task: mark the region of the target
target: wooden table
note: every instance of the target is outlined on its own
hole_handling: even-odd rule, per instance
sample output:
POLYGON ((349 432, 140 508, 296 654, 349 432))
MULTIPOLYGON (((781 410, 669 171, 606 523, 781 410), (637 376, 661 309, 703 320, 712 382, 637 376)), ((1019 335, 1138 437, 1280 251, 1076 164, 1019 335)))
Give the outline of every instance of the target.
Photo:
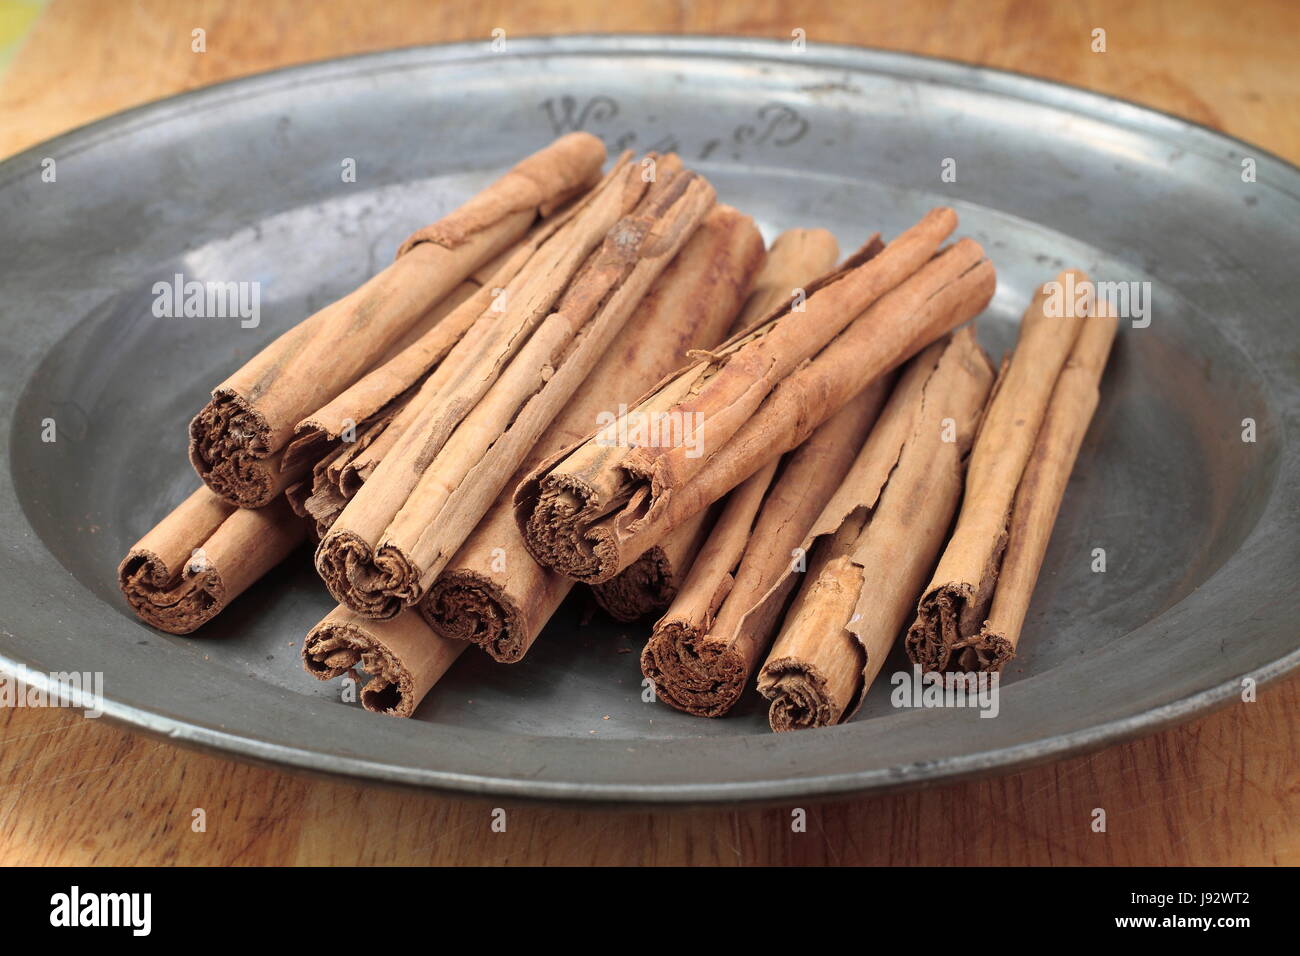
MULTIPOLYGON (((1017 774, 917 792, 808 807, 807 833, 791 833, 788 809, 648 814, 510 807, 506 833, 491 830, 491 805, 307 779, 186 751, 66 712, 0 709, 0 863, 338 863, 731 864, 735 863, 1170 864, 1300 863, 1300 778, 1297 767, 1300 679, 1263 687, 1257 700, 1144 739, 1017 774), (1108 832, 1093 833, 1090 824, 1095 807, 1107 809, 1108 832), (191 829, 195 808, 206 810, 206 832, 191 829)), ((607 31, 722 33, 788 38, 797 27, 812 41, 852 43, 931 54, 1037 74, 1141 102, 1226 131, 1300 162, 1300 89, 1293 60, 1300 5, 1293 2, 1027 2, 1023 0, 803 3, 786 0, 737 0, 668 4, 659 0, 430 3, 413 0, 309 4, 270 0, 214 0, 208 2, 53 0, 0 84, 0 156, 104 115, 163 95, 282 65, 399 45, 486 38, 499 26, 510 35, 607 31), (207 30, 207 53, 191 53, 191 30, 207 30), (1107 52, 1090 51, 1093 29, 1106 30, 1107 52)))

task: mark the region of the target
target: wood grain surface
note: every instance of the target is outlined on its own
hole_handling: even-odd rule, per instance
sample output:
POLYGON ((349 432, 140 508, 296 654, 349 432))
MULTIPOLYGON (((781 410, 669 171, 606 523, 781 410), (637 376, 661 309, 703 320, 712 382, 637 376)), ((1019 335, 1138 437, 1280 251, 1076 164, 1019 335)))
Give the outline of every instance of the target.
MULTIPOLYGON (((493 805, 300 777, 182 750, 67 711, 0 708, 0 863, 298 864, 313 863, 572 864, 1241 864, 1300 863, 1300 774, 1296 773, 1300 678, 1261 687, 1257 703, 1241 703, 1192 723, 1094 754, 1001 777, 902 794, 807 806, 807 832, 792 832, 792 808, 657 812, 570 811, 506 803, 506 831, 493 830, 493 805), (1093 809, 1106 809, 1107 832, 1092 832, 1093 809), (194 810, 202 808, 207 828, 196 832, 194 810)), ((852 43, 936 55, 1039 75, 1134 100, 1218 128, 1295 161, 1300 160, 1300 91, 1294 59, 1300 3, 1098 0, 1071 3, 1019 0, 809 3, 774 0, 567 2, 287 2, 283 0, 117 0, 52 0, 0 82, 0 156, 117 110, 182 90, 283 65, 403 45, 488 38, 496 27, 513 36, 578 32, 724 33, 785 38, 802 28, 811 42, 852 43), (1094 28, 1107 30, 1107 53, 1089 49, 1094 28), (195 27, 207 32, 207 53, 190 52, 195 27)))

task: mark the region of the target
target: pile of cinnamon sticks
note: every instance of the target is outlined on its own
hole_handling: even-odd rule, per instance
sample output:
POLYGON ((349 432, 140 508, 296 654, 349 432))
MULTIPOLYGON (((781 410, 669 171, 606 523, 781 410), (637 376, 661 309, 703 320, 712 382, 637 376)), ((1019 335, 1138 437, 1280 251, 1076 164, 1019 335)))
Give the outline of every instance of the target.
POLYGON ((118 568, 120 589, 142 620, 177 635, 194 632, 310 536, 316 539, 314 566, 338 606, 305 636, 302 663, 319 680, 366 675, 360 703, 375 712, 408 717, 458 657, 474 644, 501 663, 522 660, 573 586, 584 583, 607 613, 623 621, 656 618, 640 661, 659 701, 701 717, 724 715, 751 685, 769 699, 773 730, 831 725, 851 717, 900 634, 911 660, 928 670, 998 670, 1013 657, 1059 503, 1091 415, 1116 324, 1101 308, 1049 317, 1046 288, 1027 308, 1016 347, 997 372, 976 342, 972 322, 994 295, 995 271, 977 242, 951 238, 958 220, 940 207, 886 243, 876 235, 840 264, 836 240, 823 229, 789 230, 766 248, 752 220, 718 201, 710 184, 671 154, 607 158, 598 138, 575 132, 524 159, 489 187, 403 243, 394 262, 362 286, 284 333, 217 387, 190 425, 189 456, 203 485, 135 545, 118 568))

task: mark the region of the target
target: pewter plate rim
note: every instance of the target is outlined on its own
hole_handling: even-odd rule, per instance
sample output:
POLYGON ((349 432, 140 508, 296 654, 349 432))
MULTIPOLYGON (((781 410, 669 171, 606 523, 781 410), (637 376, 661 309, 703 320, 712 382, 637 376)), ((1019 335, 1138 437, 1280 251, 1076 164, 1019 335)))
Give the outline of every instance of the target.
MULTIPOLYGON (((800 735, 651 741, 635 779, 601 783, 584 778, 584 762, 626 748, 627 741, 583 741, 585 756, 575 757, 571 741, 521 736, 529 748, 553 749, 560 767, 543 777, 468 772, 451 759, 436 767, 390 762, 282 742, 257 729, 256 719, 233 713, 229 726, 216 726, 108 696, 104 713, 112 720, 190 747, 309 772, 472 795, 642 805, 761 801, 894 789, 1005 771, 1086 751, 1166 727, 1229 702, 1240 693, 1242 678, 1270 681, 1300 666, 1300 647, 1280 657, 1259 662, 1236 678, 1209 686, 1172 702, 1072 731, 988 751, 960 754, 923 763, 845 772, 775 777, 763 775, 772 759, 798 762, 805 747, 800 735), (690 750, 702 769, 699 781, 658 782, 654 764, 673 746, 690 750), (741 780, 708 779, 705 771, 711 746, 753 751, 741 780)), ((822 68, 829 74, 845 70, 887 74, 1046 104, 1158 137, 1174 146, 1237 146, 1276 164, 1274 188, 1290 200, 1300 200, 1300 170, 1267 152, 1183 119, 1092 92, 1028 76, 927 57, 846 46, 811 44, 795 58, 787 42, 736 38, 604 35, 511 39, 509 56, 536 57, 628 53, 695 59, 734 59, 822 68)), ((30 167, 34 158, 57 150, 62 156, 162 122, 188 110, 310 83, 444 63, 491 62, 482 42, 399 49, 287 67, 184 93, 102 119, 0 162, 0 189, 30 167)), ((1282 467, 1271 494, 1293 496, 1298 473, 1284 433, 1282 467)), ((1216 583, 1223 567, 1183 601, 1233 601, 1237 596, 1216 583)), ((1280 604, 1272 614, 1254 607, 1253 628, 1281 629, 1291 624, 1280 604)), ((34 663, 0 646, 0 667, 11 672, 34 663)), ((506 736, 425 725, 421 729, 433 735, 506 736)), ((0 501, 7 523, 22 518, 21 505, 13 499, 0 501)), ((851 725, 822 732, 847 746, 851 725)), ((6 602, 23 599, 10 589, 0 591, 6 602)), ((1296 401, 1293 393, 1282 400, 1288 407, 1296 401)), ((0 453, 9 468, 9 446, 0 453)), ((1250 559, 1239 552, 1229 560, 1250 559)), ((1268 534, 1286 534, 1280 526, 1268 534)))

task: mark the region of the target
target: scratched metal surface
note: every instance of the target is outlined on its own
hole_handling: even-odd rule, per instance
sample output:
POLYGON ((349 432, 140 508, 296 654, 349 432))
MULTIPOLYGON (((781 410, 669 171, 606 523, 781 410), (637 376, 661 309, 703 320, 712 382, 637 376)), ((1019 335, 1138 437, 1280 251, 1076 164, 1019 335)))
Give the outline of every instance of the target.
POLYGON ((35 148, 0 165, 0 329, 3 549, 0 553, 0 663, 43 671, 104 671, 109 716, 182 743, 312 771, 466 792, 574 800, 650 803, 772 799, 895 787, 1022 766, 1151 730, 1232 699, 1246 676, 1269 680, 1297 664, 1297 478, 1300 171, 1260 151, 1182 121, 1095 95, 989 70, 859 49, 700 38, 604 37, 514 41, 505 55, 476 44, 399 51, 290 69, 184 95, 111 118, 35 148), (814 733, 772 736, 754 693, 729 718, 705 722, 641 701, 637 655, 646 627, 583 621, 581 601, 568 604, 524 663, 502 667, 471 651, 408 723, 367 715, 300 671, 296 653, 303 634, 331 605, 303 556, 266 578, 194 639, 156 634, 133 619, 114 587, 114 567, 126 548, 195 485, 183 452, 184 426, 211 386, 285 328, 373 273, 408 232, 445 212, 519 156, 571 128, 590 129, 614 148, 676 150, 715 182, 722 198, 755 216, 769 239, 786 226, 828 225, 848 250, 876 228, 892 235, 934 204, 950 203, 996 263, 1001 283, 980 332, 995 354, 1007 346, 1032 288, 1069 264, 1106 279, 1152 283, 1151 325, 1122 331, 1032 606, 1020 656, 1007 671, 997 719, 966 711, 893 708, 887 676, 904 666, 896 653, 852 724, 814 733), (152 317, 153 283, 185 277, 261 283, 262 324, 152 317), (44 418, 58 421, 58 442, 40 441, 44 418), (341 162, 356 160, 357 183, 341 183, 341 162), (940 163, 956 159, 956 182, 940 181, 940 163), (1255 160, 1257 182, 1241 181, 1242 158, 1255 160), (1094 548, 1106 549, 1107 572, 1091 571, 1094 548), (1256 421, 1257 442, 1240 440, 1244 418, 1256 421), (40 177, 52 157, 57 181, 40 177))

